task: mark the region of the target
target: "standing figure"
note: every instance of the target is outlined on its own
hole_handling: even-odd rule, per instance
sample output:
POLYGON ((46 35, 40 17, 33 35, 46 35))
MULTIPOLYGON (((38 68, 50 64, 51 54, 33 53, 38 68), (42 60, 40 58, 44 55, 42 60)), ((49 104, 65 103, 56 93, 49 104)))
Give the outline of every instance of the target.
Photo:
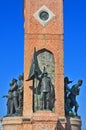
POLYGON ((18 79, 19 79, 18 91, 18 95, 19 107, 17 108, 22 109, 23 107, 23 93, 24 81, 24 74, 23 74, 21 75, 20 75, 18 79))
MULTIPOLYGON (((14 114, 13 103, 13 98, 11 89, 9 89, 8 94, 9 95, 4 95, 3 98, 7 98, 7 115, 5 116, 12 116, 13 112, 14 114)), ((12 85, 12 83, 10 83, 10 88, 12 85)))
POLYGON ((67 114, 68 113, 70 109, 70 105, 68 101, 69 101, 68 98, 68 96, 71 90, 71 88, 69 88, 68 84, 72 83, 74 81, 70 81, 68 77, 65 77, 64 80, 64 95, 65 107, 65 114, 67 114))
POLYGON ((16 114, 18 107, 18 94, 17 90, 18 88, 17 79, 13 78, 12 83, 10 84, 12 84, 10 89, 12 92, 13 102, 14 112, 14 116, 16 114))
POLYGON ((69 91, 70 93, 70 89, 68 85, 69 84, 73 82, 74 81, 70 81, 68 77, 65 77, 64 80, 64 87, 65 91, 64 89, 65 93, 65 99, 66 101, 69 91))
POLYGON ((55 97, 54 98, 55 95, 54 90, 50 77, 48 77, 48 74, 45 67, 44 68, 43 73, 39 76, 39 80, 40 94, 40 109, 43 110, 52 110, 52 109, 54 105, 55 97))
MULTIPOLYGON (((70 107, 71 113, 72 111, 73 106, 74 108, 74 113, 72 113, 73 115, 78 116, 77 112, 79 107, 78 102, 76 100, 76 96, 79 95, 81 84, 82 86, 83 80, 78 80, 77 84, 76 84, 72 86, 70 94, 68 96, 68 100, 70 107)), ((70 115, 70 110, 69 113, 70 115)))

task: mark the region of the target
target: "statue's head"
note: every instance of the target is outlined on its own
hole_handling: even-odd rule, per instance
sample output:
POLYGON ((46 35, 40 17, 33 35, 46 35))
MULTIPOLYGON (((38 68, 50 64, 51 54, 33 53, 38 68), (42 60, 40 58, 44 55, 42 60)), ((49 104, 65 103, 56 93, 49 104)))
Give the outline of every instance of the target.
POLYGON ((64 80, 64 82, 68 84, 73 82, 74 81, 70 81, 68 77, 65 77, 64 80))
POLYGON ((10 87, 13 85, 15 84, 13 83, 17 83, 17 79, 13 78, 11 82, 9 83, 10 87))
POLYGON ((80 79, 79 81, 78 79, 78 86, 81 86, 83 82, 84 81, 80 79))
POLYGON ((13 85, 12 81, 9 83, 10 87, 13 85))
POLYGON ((20 74, 22 75, 19 75, 18 79, 20 80, 24 80, 24 74, 20 74))
POLYGON ((12 81, 13 83, 17 82, 17 79, 13 78, 12 81))

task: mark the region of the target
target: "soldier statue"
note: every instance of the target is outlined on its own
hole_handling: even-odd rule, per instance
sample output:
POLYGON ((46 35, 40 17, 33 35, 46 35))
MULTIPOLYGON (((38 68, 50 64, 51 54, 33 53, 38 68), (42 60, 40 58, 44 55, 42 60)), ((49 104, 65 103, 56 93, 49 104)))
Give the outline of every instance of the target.
POLYGON ((14 79, 14 77, 10 83, 10 88, 8 92, 8 95, 4 95, 3 98, 6 97, 8 99, 7 102, 7 115, 5 116, 15 116, 16 114, 16 113, 18 106, 18 95, 17 91, 18 87, 17 83, 17 79, 14 79))
POLYGON ((11 89, 13 100, 12 98, 13 101, 14 113, 12 114, 16 115, 17 110, 18 106, 18 94, 17 90, 18 88, 17 79, 13 78, 12 83, 11 81, 11 86, 10 91, 11 89))
MULTIPOLYGON (((13 98, 11 89, 9 89, 8 94, 9 95, 4 95, 3 98, 7 98, 7 115, 5 116, 12 116, 13 112, 14 114, 13 103, 13 98)), ((12 83, 10 83, 10 88, 12 85, 12 83)))
POLYGON ((64 83, 65 95, 65 99, 66 101, 69 91, 70 93, 70 89, 68 85, 69 84, 73 82, 74 81, 70 81, 68 77, 65 77, 64 79, 64 83))
POLYGON ((23 107, 23 93, 24 81, 24 74, 21 75, 20 74, 18 79, 19 79, 18 91, 18 95, 19 107, 17 108, 22 109, 23 107))
POLYGON ((40 109, 43 110, 52 110, 54 106, 55 97, 54 88, 51 81, 50 77, 48 77, 48 74, 45 67, 44 68, 44 69, 42 73, 39 77, 39 81, 40 93, 40 109))
POLYGON ((76 96, 79 95, 80 89, 81 85, 82 87, 83 80, 78 80, 77 84, 73 85, 70 91, 70 95, 69 93, 66 103, 66 114, 69 115, 78 116, 77 112, 78 110, 78 106, 79 108, 78 102, 76 100, 76 96), (73 109, 74 106, 74 112, 73 112, 72 108, 73 109))

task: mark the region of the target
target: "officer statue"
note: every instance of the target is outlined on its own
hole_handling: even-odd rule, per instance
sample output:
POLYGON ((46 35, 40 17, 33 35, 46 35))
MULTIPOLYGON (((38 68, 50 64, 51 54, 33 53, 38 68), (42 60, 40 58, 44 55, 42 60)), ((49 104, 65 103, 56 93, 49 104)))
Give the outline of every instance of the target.
POLYGON ((54 88, 51 81, 50 77, 48 77, 48 74, 45 67, 44 68, 44 69, 42 73, 39 77, 39 81, 40 93, 40 110, 52 110, 54 106, 55 97, 54 88))

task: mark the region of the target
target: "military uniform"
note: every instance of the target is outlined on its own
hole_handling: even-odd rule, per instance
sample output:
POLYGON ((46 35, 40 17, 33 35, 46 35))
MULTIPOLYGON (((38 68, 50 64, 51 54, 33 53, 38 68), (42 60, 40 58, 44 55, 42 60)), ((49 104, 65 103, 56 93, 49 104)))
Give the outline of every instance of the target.
POLYGON ((46 76, 49 74, 47 72, 43 72, 42 76, 41 74, 40 83, 40 109, 42 110, 46 109, 50 110, 51 109, 50 106, 50 97, 51 93, 52 85, 50 77, 46 76))

